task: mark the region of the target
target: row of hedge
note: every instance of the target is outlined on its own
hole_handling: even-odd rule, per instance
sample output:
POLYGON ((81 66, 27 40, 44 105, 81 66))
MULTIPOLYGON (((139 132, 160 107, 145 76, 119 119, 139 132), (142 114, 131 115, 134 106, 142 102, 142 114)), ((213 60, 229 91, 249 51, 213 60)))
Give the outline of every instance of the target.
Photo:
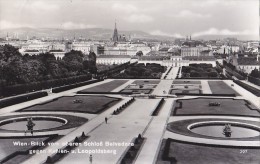
POLYGON ((253 76, 248 76, 248 81, 256 85, 260 86, 260 79, 259 78, 251 77, 253 76))
POLYGON ((52 156, 48 156, 45 162, 43 163, 46 164, 53 164, 59 161, 67 155, 73 150, 77 147, 78 147, 79 144, 84 142, 88 137, 88 135, 87 137, 83 131, 82 134, 82 135, 78 137, 77 138, 76 136, 74 140, 70 142, 65 146, 61 149, 57 149, 61 151, 59 151, 55 154, 52 156))
POLYGON ((226 69, 226 72, 230 72, 228 73, 233 75, 231 76, 235 76, 237 79, 241 80, 245 80, 247 76, 247 74, 243 72, 237 70, 235 66, 230 63, 227 63, 224 59, 223 64, 226 69))
POLYGON ((79 83, 77 83, 69 85, 59 87, 53 88, 52 92, 54 93, 58 93, 64 91, 72 89, 83 86, 95 83, 100 81, 104 81, 103 80, 95 79, 97 80, 92 80, 79 83))
POLYGON ((114 110, 115 111, 111 114, 115 115, 118 115, 119 114, 131 104, 135 101, 135 98, 134 97, 128 101, 120 107, 118 109, 114 110))
POLYGON ((134 142, 134 146, 130 146, 120 162, 118 163, 123 164, 130 164, 134 163, 134 159, 135 160, 137 156, 139 151, 140 151, 143 144, 145 140, 146 139, 142 137, 140 133, 137 138, 135 138, 134 142))
POLYGON ((169 68, 171 69, 169 69, 164 77, 164 79, 166 79, 169 73, 172 69, 172 67, 169 68))
POLYGON ((160 110, 162 107, 165 101, 164 98, 162 98, 155 109, 151 115, 152 116, 157 116, 160 111, 160 110))
POLYGON ((259 90, 256 88, 242 82, 238 80, 233 80, 233 82, 245 89, 258 97, 260 97, 260 90, 259 90))
POLYGON ((0 96, 6 97, 21 94, 31 92, 57 87, 67 85, 73 84, 85 81, 92 79, 92 75, 90 74, 86 75, 83 75, 65 78, 58 79, 52 80, 48 80, 44 81, 36 82, 25 84, 20 84, 9 86, 5 86, 3 83, 0 88, 1 88, 0 96))
POLYGON ((24 102, 35 99, 43 97, 48 95, 48 93, 46 92, 33 92, 35 93, 30 93, 23 95, 21 95, 13 97, 7 98, 0 100, 0 108, 2 108, 13 105, 24 102))
POLYGON ((242 75, 235 71, 233 71, 226 69, 226 75, 228 72, 229 75, 234 76, 238 79, 241 80, 245 80, 246 78, 246 76, 242 76, 242 75))

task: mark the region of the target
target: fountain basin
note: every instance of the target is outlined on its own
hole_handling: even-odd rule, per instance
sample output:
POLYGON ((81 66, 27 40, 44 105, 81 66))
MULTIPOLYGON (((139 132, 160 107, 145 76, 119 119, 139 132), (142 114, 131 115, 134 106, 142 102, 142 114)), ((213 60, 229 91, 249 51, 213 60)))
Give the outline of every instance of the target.
POLYGON ((260 135, 260 128, 257 126, 256 125, 239 122, 227 121, 206 121, 204 122, 198 122, 191 124, 187 127, 187 129, 194 133, 202 135, 214 137, 231 138, 242 138, 255 137, 260 135), (224 131, 224 127, 228 124, 231 125, 231 131, 230 136, 227 136, 224 131))
POLYGON ((43 130, 56 128, 64 125, 67 124, 68 121, 65 119, 60 117, 50 116, 30 116, 28 117, 24 116, 22 117, 18 117, 7 119, 0 121, 0 129, 9 130, 19 131, 23 131, 27 130, 27 120, 28 118, 32 118, 35 125, 33 128, 35 130, 43 130))

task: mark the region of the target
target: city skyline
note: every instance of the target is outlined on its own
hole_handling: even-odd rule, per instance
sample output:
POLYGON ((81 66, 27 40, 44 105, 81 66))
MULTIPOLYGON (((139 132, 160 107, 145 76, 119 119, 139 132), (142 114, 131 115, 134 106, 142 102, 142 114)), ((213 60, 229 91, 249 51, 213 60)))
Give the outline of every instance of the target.
POLYGON ((178 0, 171 1, 167 0, 162 1, 156 0, 140 0, 142 1, 128 0, 123 1, 111 0, 107 1, 95 0, 81 1, 83 0, 64 0, 46 1, 38 0, 34 1, 26 0, 13 0, 9 1, 5 0, 0 0, 1 11, 0 20, 0 30, 25 27, 36 28, 52 28, 70 30, 96 28, 102 28, 113 29, 114 23, 116 18, 119 30, 128 31, 137 30, 145 32, 152 35, 157 35, 168 36, 178 38, 185 38, 188 34, 195 38, 202 38, 206 36, 211 36, 216 39, 218 36, 235 37, 240 39, 259 40, 259 0, 253 0, 246 1, 238 0, 200 0, 195 2, 190 0, 186 0, 182 1, 178 0))

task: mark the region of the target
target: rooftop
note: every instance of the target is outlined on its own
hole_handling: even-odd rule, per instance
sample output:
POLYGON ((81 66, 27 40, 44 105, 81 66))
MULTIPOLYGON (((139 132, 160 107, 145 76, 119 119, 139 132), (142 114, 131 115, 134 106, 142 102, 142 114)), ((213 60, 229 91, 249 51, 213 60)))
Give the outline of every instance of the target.
POLYGON ((183 57, 183 60, 188 60, 203 61, 212 61, 216 60, 214 56, 187 56, 183 57))
POLYGON ((97 58, 131 58, 131 56, 127 55, 99 55, 101 56, 97 56, 97 58))
POLYGON ((237 59, 238 65, 260 65, 260 62, 258 61, 257 60, 255 57, 242 57, 237 59))

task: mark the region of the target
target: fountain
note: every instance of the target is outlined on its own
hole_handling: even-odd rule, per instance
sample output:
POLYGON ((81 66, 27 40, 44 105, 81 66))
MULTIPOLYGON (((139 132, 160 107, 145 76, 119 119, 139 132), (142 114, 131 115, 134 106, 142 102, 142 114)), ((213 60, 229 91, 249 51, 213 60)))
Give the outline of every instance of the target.
POLYGON ((225 125, 223 129, 223 135, 226 137, 231 137, 232 130, 231 129, 231 124, 225 124, 225 125))

